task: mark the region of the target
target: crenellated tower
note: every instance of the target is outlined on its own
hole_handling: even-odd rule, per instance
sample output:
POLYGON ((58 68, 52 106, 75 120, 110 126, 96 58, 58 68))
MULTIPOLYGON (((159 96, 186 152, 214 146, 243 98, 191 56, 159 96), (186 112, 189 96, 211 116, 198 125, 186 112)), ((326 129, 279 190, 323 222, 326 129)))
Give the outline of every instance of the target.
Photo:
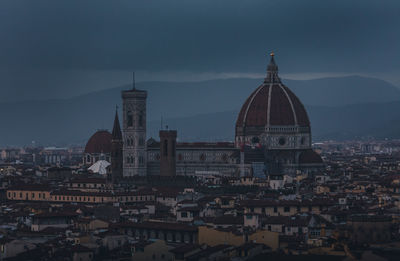
POLYGON ((177 131, 175 130, 161 130, 159 131, 160 141, 160 175, 163 176, 175 176, 176 174, 176 145, 177 131))

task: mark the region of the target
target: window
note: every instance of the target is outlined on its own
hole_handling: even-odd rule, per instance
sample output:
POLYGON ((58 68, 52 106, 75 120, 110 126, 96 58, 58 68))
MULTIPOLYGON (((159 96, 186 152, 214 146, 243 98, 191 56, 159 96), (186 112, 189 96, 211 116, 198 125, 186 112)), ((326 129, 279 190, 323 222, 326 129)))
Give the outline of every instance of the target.
POLYGON ((289 206, 285 206, 284 208, 284 212, 290 212, 290 207, 289 206))
POLYGON ((188 212, 181 212, 181 216, 182 218, 186 218, 188 216, 187 213, 188 212))
POLYGON ((139 126, 142 127, 143 125, 143 116, 141 113, 139 116, 139 126))
POLYGON ((167 156, 168 154, 168 140, 164 140, 164 153, 163 151, 164 156, 167 156))
POLYGON ((131 111, 128 111, 127 114, 127 125, 128 127, 132 127, 133 125, 133 116, 131 111))
POLYGON ((144 157, 143 156, 139 156, 139 164, 142 165, 144 164, 144 157))
POLYGON ((278 207, 274 206, 274 213, 277 213, 277 208, 278 207))

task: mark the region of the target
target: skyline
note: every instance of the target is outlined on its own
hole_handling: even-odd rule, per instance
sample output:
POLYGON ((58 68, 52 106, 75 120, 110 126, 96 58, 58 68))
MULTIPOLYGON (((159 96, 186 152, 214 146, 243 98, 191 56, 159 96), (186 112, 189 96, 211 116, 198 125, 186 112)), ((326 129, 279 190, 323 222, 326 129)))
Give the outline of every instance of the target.
POLYGON ((400 0, 246 0, 64 0, 2 0, 0 7, 0 260, 65 261, 154 260, 158 261, 361 260, 397 260, 400 254, 400 0))

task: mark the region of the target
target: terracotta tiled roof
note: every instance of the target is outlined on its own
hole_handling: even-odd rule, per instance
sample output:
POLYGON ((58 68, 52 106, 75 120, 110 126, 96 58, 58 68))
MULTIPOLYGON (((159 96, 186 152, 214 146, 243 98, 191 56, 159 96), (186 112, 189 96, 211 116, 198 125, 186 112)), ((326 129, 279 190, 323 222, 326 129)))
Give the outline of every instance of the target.
POLYGON ((307 126, 311 125, 306 111, 303 105, 294 93, 286 86, 280 83, 268 84, 264 83, 257 88, 248 98, 242 107, 236 122, 236 127, 248 127, 250 126, 255 127, 271 125, 272 126, 286 126, 290 125, 307 126))
POLYGON ((321 159, 320 155, 311 149, 310 149, 301 153, 299 157, 299 162, 302 164, 308 164, 319 163, 323 163, 322 159, 321 159))
POLYGON ((130 222, 120 223, 113 225, 114 227, 121 228, 127 227, 147 229, 158 230, 180 231, 197 232, 198 228, 197 227, 184 224, 180 223, 155 222, 148 221, 141 223, 136 223, 130 222))

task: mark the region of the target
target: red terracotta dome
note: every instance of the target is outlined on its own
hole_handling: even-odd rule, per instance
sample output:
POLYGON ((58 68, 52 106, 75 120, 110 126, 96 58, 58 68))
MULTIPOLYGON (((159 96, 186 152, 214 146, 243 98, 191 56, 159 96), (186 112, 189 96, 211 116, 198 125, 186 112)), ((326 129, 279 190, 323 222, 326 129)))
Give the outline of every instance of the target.
POLYGON ((294 93, 289 88, 282 84, 277 74, 278 68, 275 63, 273 55, 271 57, 271 61, 268 67, 268 74, 263 84, 258 87, 247 99, 241 109, 236 122, 236 127, 253 127, 276 126, 309 126, 310 124, 307 113, 303 105, 294 93))
POLYGON ((304 126, 308 126, 310 125, 307 113, 303 105, 293 92, 288 88, 282 84, 266 84, 264 83, 255 90, 248 98, 242 107, 238 116, 236 124, 237 127, 246 126, 285 126, 289 125, 304 126))
POLYGON ((110 153, 111 151, 111 146, 112 134, 106 130, 100 130, 91 136, 91 137, 88 141, 85 147, 85 153, 91 153, 89 154, 100 153, 110 153))

